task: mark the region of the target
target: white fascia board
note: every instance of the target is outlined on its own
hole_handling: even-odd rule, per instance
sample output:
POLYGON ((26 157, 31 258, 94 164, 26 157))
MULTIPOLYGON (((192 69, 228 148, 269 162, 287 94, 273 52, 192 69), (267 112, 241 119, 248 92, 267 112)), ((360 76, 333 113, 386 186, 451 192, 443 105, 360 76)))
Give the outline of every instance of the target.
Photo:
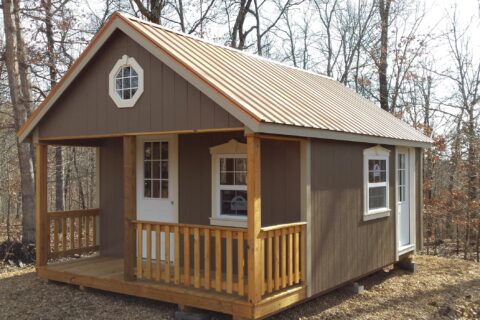
POLYGON ((370 136, 358 134, 333 131, 313 128, 298 127, 285 125, 281 125, 269 123, 261 123, 256 127, 251 129, 256 132, 274 134, 294 136, 313 138, 345 141, 349 141, 365 143, 389 145, 412 147, 429 148, 433 145, 427 142, 403 140, 391 138, 370 136))

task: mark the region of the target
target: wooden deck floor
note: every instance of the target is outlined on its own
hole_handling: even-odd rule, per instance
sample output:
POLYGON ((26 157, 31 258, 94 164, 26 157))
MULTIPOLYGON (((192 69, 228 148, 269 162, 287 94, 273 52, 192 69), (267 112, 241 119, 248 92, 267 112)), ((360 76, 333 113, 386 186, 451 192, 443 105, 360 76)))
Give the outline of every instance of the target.
POLYGON ((263 300, 260 304, 254 305, 248 303, 244 297, 223 294, 176 285, 168 285, 144 280, 128 281, 124 280, 123 269, 123 259, 105 256, 98 256, 66 262, 54 263, 37 269, 37 273, 40 278, 118 293, 178 304, 224 313, 233 315, 239 318, 255 319, 277 312, 304 299, 306 292, 305 286, 299 286, 263 300))

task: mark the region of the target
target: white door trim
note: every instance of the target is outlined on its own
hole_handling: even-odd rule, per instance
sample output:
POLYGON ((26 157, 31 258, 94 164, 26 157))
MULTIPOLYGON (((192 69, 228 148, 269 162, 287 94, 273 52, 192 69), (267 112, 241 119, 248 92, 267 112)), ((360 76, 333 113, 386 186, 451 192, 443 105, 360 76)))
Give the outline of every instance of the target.
MULTIPOLYGON (((155 141, 164 140, 168 141, 170 145, 169 152, 169 164, 171 167, 172 176, 169 182, 170 186, 169 191, 169 200, 173 202, 173 213, 174 223, 178 223, 179 219, 178 208, 178 192, 179 188, 178 177, 178 134, 167 134, 163 135, 157 135, 137 136, 137 180, 137 196, 142 195, 141 186, 143 183, 143 176, 138 173, 143 172, 143 150, 142 146, 145 141, 155 141)), ((138 205, 140 202, 137 197, 137 212, 138 210, 138 205)))
POLYGON ((396 261, 399 261, 399 256, 411 251, 415 251, 416 245, 416 220, 415 222, 416 214, 416 194, 415 155, 415 148, 397 147, 395 149, 395 196, 394 194, 395 202, 395 223, 396 227, 395 234, 395 247, 396 261), (398 218, 398 199, 399 195, 398 180, 398 154, 402 152, 408 155, 408 180, 409 198, 410 230, 410 244, 400 247, 399 248, 400 232, 400 222, 398 218))

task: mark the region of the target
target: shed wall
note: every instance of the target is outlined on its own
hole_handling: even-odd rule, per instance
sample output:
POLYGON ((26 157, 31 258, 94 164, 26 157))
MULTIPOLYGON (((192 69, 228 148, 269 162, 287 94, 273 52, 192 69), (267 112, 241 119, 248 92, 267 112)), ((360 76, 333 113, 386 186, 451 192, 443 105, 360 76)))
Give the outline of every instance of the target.
POLYGON ((152 55, 134 41, 120 31, 116 31, 74 81, 66 92, 55 104, 39 124, 39 138, 58 137, 67 137, 93 135, 109 135, 121 133, 133 133, 204 129, 244 127, 241 123, 223 109, 152 55), (115 63, 125 54, 135 58, 144 70, 144 91, 134 107, 119 109, 110 97, 108 88, 109 82, 108 76, 115 63))
POLYGON ((312 293, 316 294, 332 288, 355 278, 360 277, 395 261, 395 212, 394 208, 395 176, 395 152, 394 147, 384 146, 391 151, 389 164, 390 174, 390 188, 389 188, 391 216, 366 222, 363 221, 363 150, 372 146, 367 144, 322 140, 312 140, 311 147, 312 178, 311 182, 312 198, 312 293))
MULTIPOLYGON (((228 142, 232 138, 240 142, 247 143, 242 132, 235 133, 224 133, 186 134, 179 135, 179 223, 209 225, 211 214, 211 156, 208 148, 228 142)), ((300 147, 298 142, 287 141, 261 140, 261 170, 262 192, 262 226, 272 225, 300 221, 300 147)))

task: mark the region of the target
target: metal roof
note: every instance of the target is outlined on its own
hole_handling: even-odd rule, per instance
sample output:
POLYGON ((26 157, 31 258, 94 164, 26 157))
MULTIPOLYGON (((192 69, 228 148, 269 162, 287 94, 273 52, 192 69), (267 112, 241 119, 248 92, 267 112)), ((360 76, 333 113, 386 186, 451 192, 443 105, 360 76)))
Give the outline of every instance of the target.
POLYGON ((414 141, 431 142, 429 138, 406 123, 378 107, 363 97, 334 79, 279 63, 234 49, 218 45, 128 16, 125 16, 143 33, 153 41, 231 99, 254 118, 261 122, 312 128, 414 141))
MULTIPOLYGON (((431 139, 396 117, 380 108, 334 79, 283 64, 241 51, 212 43, 192 36, 176 32, 152 23, 146 22, 125 14, 115 14, 110 19, 120 19, 168 56, 221 95, 256 123, 280 125, 278 132, 282 132, 282 128, 290 128, 289 134, 295 133, 295 128, 304 128, 343 133, 368 136, 415 142, 427 145, 431 143, 431 139)), ((258 126, 255 131, 261 131, 258 126)))

